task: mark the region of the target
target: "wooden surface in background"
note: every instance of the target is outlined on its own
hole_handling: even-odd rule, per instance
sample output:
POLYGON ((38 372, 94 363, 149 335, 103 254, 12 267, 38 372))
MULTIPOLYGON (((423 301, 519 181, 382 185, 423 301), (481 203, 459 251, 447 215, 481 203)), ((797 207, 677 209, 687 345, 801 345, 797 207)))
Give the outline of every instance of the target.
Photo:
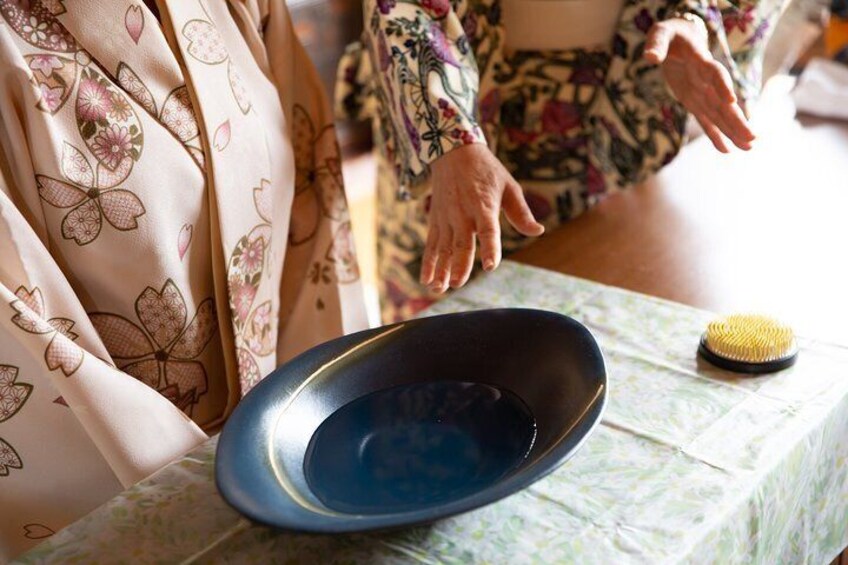
POLYGON ((796 121, 788 118, 764 125, 754 150, 723 155, 714 151, 705 137, 692 142, 671 165, 643 185, 610 197, 594 209, 511 257, 522 262, 718 312, 758 311, 778 316, 791 323, 799 334, 848 345, 848 125, 809 120, 796 121))

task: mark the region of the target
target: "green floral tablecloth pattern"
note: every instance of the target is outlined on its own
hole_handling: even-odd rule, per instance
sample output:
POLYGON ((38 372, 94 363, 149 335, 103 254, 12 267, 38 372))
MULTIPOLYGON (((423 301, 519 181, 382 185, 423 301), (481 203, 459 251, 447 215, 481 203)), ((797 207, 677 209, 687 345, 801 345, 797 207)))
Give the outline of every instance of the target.
POLYGON ((568 314, 588 326, 599 341, 606 359, 610 382, 610 402, 603 422, 576 456, 554 474, 522 492, 482 509, 427 526, 389 534, 327 537, 295 535, 253 525, 229 508, 217 494, 213 479, 214 439, 116 498, 22 557, 22 563, 339 563, 493 563, 577 563, 581 564, 672 563, 704 563, 825 564, 848 545, 848 348, 802 339, 800 359, 794 368, 772 376, 740 378, 702 363, 694 355, 700 334, 713 315, 684 306, 505 261, 501 268, 431 309, 430 314, 503 306, 540 308, 568 314))

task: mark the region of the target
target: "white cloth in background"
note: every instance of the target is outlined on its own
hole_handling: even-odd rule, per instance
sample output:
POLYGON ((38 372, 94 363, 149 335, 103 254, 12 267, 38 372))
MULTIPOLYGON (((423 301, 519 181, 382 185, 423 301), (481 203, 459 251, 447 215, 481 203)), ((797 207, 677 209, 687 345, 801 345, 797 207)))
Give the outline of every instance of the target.
POLYGON ((826 118, 848 119, 848 66, 837 62, 826 59, 817 58, 810 61, 801 75, 792 95, 798 112, 826 118))

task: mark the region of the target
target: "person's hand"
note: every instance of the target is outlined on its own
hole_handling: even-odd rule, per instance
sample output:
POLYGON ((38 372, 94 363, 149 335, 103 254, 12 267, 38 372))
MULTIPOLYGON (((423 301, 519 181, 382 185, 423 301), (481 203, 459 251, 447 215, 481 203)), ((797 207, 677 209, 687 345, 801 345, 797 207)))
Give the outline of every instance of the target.
POLYGON ((681 18, 676 18, 656 23, 649 31, 644 50, 644 57, 648 62, 662 66, 664 77, 677 100, 696 118, 713 144, 720 152, 727 153, 728 149, 722 134, 728 138, 739 148, 749 150, 755 137, 748 124, 746 118, 737 101, 730 75, 726 68, 713 58, 709 50, 707 29, 703 21, 691 21, 681 18))
POLYGON ((475 235, 479 239, 481 260, 485 271, 492 271, 500 262, 501 250, 499 214, 502 207, 508 222, 520 233, 527 236, 539 236, 545 228, 535 220, 525 200, 521 187, 485 145, 477 143, 454 149, 431 163, 432 190, 428 226, 428 236, 422 263, 420 282, 436 292, 444 292, 448 287, 457 288, 465 284, 470 276, 475 254, 475 235))

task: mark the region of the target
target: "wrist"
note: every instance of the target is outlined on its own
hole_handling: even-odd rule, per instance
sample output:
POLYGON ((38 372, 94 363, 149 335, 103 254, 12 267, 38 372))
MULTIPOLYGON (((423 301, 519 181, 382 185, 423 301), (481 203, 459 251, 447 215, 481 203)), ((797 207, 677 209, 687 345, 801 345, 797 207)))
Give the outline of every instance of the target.
POLYGON ((435 170, 450 167, 451 162, 472 158, 481 151, 489 152, 488 147, 483 136, 472 136, 465 142, 456 143, 430 162, 429 164, 431 171, 435 172, 435 170))
POLYGON ((679 20, 692 30, 697 36, 702 37, 705 43, 708 44, 710 36, 709 28, 702 16, 693 11, 675 10, 669 14, 665 21, 679 20))

